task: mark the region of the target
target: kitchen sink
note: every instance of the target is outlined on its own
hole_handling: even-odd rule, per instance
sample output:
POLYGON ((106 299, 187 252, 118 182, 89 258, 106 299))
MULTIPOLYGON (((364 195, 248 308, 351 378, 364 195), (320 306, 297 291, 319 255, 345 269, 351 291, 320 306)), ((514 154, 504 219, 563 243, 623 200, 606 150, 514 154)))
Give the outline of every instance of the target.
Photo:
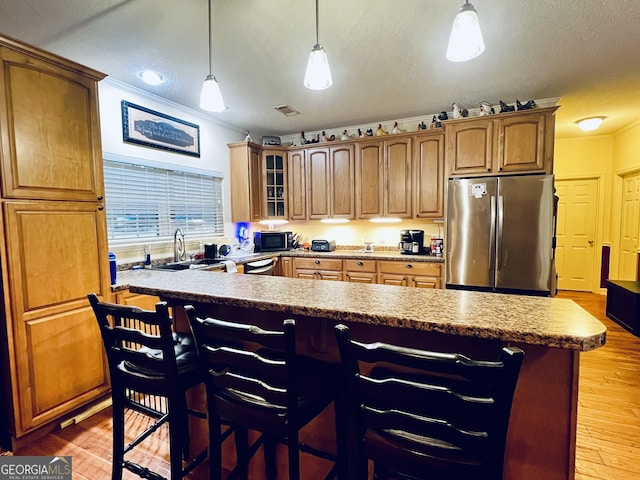
POLYGON ((152 269, 176 271, 180 270, 193 269, 199 269, 208 267, 208 266, 220 263, 221 259, 200 259, 196 260, 188 260, 152 266, 152 269))

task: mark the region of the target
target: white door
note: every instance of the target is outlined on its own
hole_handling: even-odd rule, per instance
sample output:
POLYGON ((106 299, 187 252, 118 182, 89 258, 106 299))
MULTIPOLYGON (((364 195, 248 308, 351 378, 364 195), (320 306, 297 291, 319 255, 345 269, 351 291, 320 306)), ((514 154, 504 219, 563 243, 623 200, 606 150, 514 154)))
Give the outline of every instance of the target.
POLYGON ((556 180, 556 193, 559 198, 557 224, 556 268, 558 273, 558 288, 563 290, 586 291, 593 291, 594 267, 596 253, 597 197, 598 183, 597 179, 582 179, 578 180, 556 180))
POLYGON ((636 280, 637 270, 637 262, 638 236, 640 228, 640 173, 623 177, 623 185, 621 215, 620 250, 618 275, 618 279, 625 280, 636 280))

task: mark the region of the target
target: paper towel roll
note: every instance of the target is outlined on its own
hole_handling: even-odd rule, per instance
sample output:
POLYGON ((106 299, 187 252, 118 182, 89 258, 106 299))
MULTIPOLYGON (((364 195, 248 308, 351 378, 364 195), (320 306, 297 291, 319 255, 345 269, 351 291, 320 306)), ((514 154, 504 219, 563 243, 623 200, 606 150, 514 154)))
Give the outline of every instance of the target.
POLYGON ((221 263, 225 265, 226 269, 226 272, 231 273, 237 272, 238 271, 236 263, 232 260, 223 260, 221 263))

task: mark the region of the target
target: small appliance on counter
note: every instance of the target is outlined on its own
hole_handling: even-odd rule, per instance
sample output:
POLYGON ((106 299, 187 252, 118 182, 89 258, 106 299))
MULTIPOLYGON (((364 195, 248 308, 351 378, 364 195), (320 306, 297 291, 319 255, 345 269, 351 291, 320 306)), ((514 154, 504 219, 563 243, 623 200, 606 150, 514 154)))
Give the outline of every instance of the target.
POLYGON ((424 244, 424 230, 402 230, 400 233, 400 237, 399 249, 402 254, 427 255, 430 253, 430 249, 425 249, 424 244))
POLYGON ((254 246, 255 252, 261 252, 284 251, 291 250, 293 247, 293 233, 289 231, 262 231, 258 232, 254 232, 254 246))
POLYGON ((336 250, 336 245, 335 240, 312 240, 311 249, 312 251, 327 252, 336 250))

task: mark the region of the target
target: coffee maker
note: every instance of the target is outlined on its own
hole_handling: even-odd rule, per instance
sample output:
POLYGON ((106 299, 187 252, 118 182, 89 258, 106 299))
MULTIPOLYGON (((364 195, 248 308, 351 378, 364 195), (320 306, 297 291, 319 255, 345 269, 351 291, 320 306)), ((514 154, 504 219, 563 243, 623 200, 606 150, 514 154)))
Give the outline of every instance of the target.
POLYGON ((401 240, 400 238, 399 249, 402 254, 425 254, 424 243, 424 230, 401 230, 400 234, 401 240))

